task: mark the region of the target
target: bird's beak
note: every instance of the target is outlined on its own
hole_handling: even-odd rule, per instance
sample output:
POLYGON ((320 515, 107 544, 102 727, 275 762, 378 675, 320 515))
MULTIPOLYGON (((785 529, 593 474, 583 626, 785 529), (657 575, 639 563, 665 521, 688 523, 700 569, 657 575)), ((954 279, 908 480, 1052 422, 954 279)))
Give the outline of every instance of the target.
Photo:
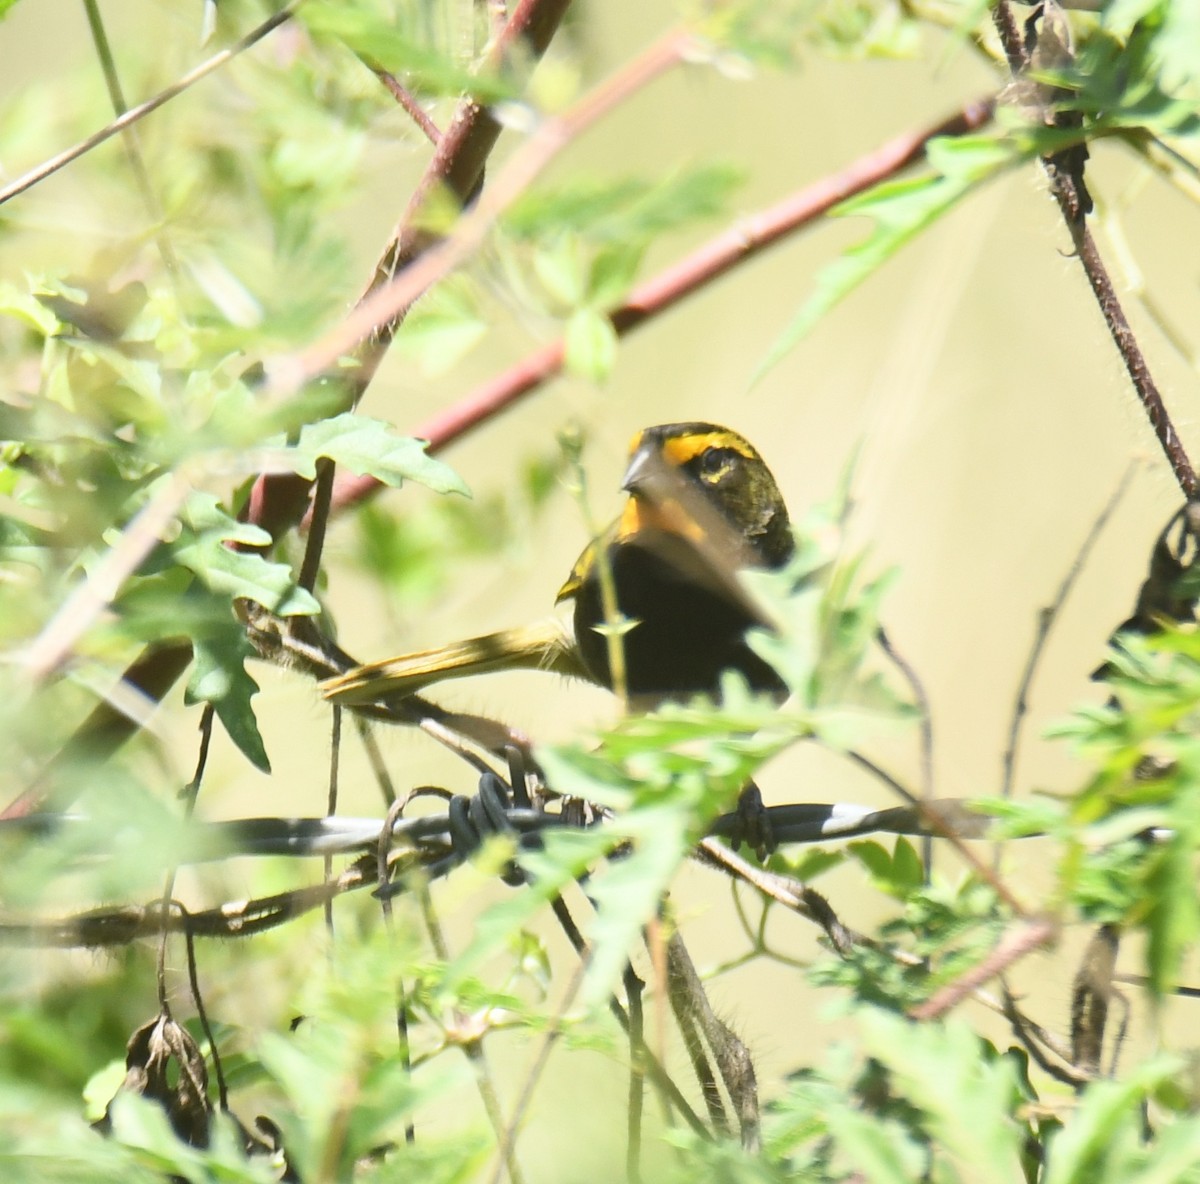
POLYGON ((654 477, 663 464, 662 459, 653 448, 643 445, 633 454, 622 481, 622 490, 634 496, 646 496, 651 486, 656 483, 654 477))
POLYGON ((619 524, 620 537, 630 537, 642 530, 657 531, 676 535, 694 542, 703 538, 704 529, 691 511, 704 512, 706 508, 693 496, 682 476, 653 443, 644 443, 634 451, 622 481, 622 489, 630 495, 619 524))

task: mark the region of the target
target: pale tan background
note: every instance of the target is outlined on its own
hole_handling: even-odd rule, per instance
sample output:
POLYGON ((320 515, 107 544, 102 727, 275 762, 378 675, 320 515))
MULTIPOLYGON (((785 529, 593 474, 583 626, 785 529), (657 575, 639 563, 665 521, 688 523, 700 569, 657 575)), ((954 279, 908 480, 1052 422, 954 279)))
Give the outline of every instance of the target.
MULTIPOLYGON (((1048 603, 1094 519, 1133 456, 1150 458, 1107 530, 1055 632, 1033 698, 1019 786, 1069 790, 1087 774, 1065 745, 1035 739, 1041 728, 1101 694, 1088 680, 1110 630, 1129 612, 1154 536, 1180 499, 1130 390, 1038 168, 1025 168, 979 193, 849 298, 753 390, 749 380, 824 264, 867 231, 865 223, 826 224, 777 249, 626 340, 606 388, 563 378, 444 456, 480 494, 505 485, 531 444, 576 421, 591 435, 587 459, 598 518, 614 510, 626 441, 646 423, 702 417, 731 425, 759 444, 795 511, 829 496, 855 448, 864 449, 855 482, 854 546, 870 548, 872 570, 901 569, 884 613, 893 639, 919 671, 934 703, 937 793, 947 796, 995 793, 1013 693, 1040 607, 1048 603)), ((970 51, 935 39, 919 62, 830 63, 810 53, 799 71, 736 82, 696 67, 661 80, 569 150, 552 174, 656 172, 685 161, 733 160, 750 174, 735 206, 746 213, 849 163, 896 133, 933 123, 997 84, 970 51)), ((542 616, 586 536, 577 508, 563 491, 524 546, 455 572, 451 596, 402 628, 378 603, 379 591, 339 569, 351 525, 332 530, 326 563, 343 643, 368 659, 542 616)), ((209 816, 323 811, 328 713, 309 684, 263 669, 259 711, 275 776, 254 774, 223 739, 216 746, 202 805, 209 816)), ((723 978, 712 989, 718 1007, 750 1041, 767 1092, 825 1031, 797 971, 760 963, 723 978)), ((1125 216, 1129 240, 1154 294, 1182 326, 1198 323, 1197 254, 1184 200, 1152 181, 1125 216)), ((534 675, 506 675, 457 687, 444 700, 500 716, 540 739, 565 738, 610 708, 603 693, 534 675)), ((93 72, 81 7, 65 0, 22 2, 0 29, 0 84, 5 94, 73 62, 93 72)), ((541 340, 515 317, 450 377, 431 384, 393 358, 372 387, 362 409, 408 428, 541 340)), ((583 6, 577 32, 588 80, 601 78, 674 20, 674 6, 661 0, 608 0, 583 6)), ((344 214, 359 261, 347 295, 365 278, 425 152, 395 145, 370 163, 371 200, 344 214)), ((890 801, 884 791, 827 754, 792 753, 761 777, 768 800, 890 801)), ((697 958, 708 967, 742 950, 723 883, 694 869, 682 873, 674 896, 697 958)), ((1130 300, 1130 314, 1185 441, 1194 443, 1196 376, 1130 300)), ((396 733, 381 738, 398 783, 470 786, 468 771, 417 736, 396 733)), ((107 6, 114 45, 179 36, 181 14, 128 0, 107 6)), ((1137 177, 1138 166, 1117 147, 1098 146, 1087 175, 1103 210, 1137 177)), ((848 922, 867 924, 880 907, 857 869, 820 881, 848 922)), ((342 801, 346 812, 378 812, 377 797, 353 741, 347 745, 342 801)), ((182 779, 189 768, 194 711, 185 717, 176 703, 164 725, 182 779)), ((810 928, 780 916, 771 932, 779 945, 802 957, 815 951, 810 928)), ((916 745, 900 736, 878 750, 904 779, 917 780, 916 745)), ((581 1084, 580 1061, 552 1062, 544 1103, 581 1084)), ((1049 988, 1043 1016, 1051 1027, 1065 1024, 1066 980, 1049 988)), ((653 257, 648 268, 671 260, 708 231, 698 230, 653 257)), ((479 902, 450 886, 451 913, 465 917, 479 902)), ((620 1106, 619 1066, 595 1067, 620 1106)), ((246 869, 221 881, 226 888, 257 883, 246 869)), ((200 104, 219 76, 180 101, 200 104)), ((1059 974, 1044 963, 1030 973, 1045 980, 1059 974)), ((3 161, 10 176, 34 161, 3 161)), ((1036 867, 1018 882, 1033 895, 1036 867)), ((1115 253, 1100 236, 1119 283, 1115 253)))

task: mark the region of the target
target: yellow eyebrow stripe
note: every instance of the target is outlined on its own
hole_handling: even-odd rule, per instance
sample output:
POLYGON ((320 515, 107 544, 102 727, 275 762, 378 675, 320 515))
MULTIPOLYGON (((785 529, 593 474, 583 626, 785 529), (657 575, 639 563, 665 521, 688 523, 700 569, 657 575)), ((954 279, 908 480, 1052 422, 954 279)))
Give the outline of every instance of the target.
POLYGON ((752 447, 740 437, 730 432, 719 431, 715 432, 692 434, 670 438, 664 441, 662 451, 665 459, 676 466, 682 466, 711 448, 722 448, 731 450, 748 459, 757 459, 757 454, 752 447))

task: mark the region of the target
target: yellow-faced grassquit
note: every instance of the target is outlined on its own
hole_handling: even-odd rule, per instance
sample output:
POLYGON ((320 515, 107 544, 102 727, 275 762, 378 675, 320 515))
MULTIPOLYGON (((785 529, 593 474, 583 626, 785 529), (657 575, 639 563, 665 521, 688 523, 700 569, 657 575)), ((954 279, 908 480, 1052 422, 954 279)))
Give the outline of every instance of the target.
POLYGON ((787 510, 773 476, 756 450, 738 433, 710 423, 688 422, 647 427, 634 438, 622 486, 629 496, 620 518, 581 554, 556 600, 574 600, 573 639, 555 622, 509 630, 355 668, 322 684, 323 695, 337 703, 358 704, 414 692, 434 682, 498 669, 541 668, 575 676, 624 692, 637 707, 718 690, 722 671, 735 669, 756 690, 783 693, 780 678, 745 643, 746 630, 767 624, 743 590, 736 574, 740 568, 779 568, 792 556, 793 543, 787 510), (604 610, 602 554, 606 557, 619 614, 628 624, 608 621, 604 610), (623 654, 624 687, 616 689, 609 656, 613 635, 623 654))

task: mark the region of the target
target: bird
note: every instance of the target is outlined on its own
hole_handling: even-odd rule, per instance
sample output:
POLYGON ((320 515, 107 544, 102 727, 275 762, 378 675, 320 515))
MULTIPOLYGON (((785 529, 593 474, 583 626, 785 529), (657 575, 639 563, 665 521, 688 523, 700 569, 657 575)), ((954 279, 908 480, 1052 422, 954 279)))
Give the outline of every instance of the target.
POLYGON ((581 553, 555 600, 573 602, 573 635, 555 621, 515 628, 355 667, 320 684, 324 698, 347 707, 414 693, 435 682, 502 669, 538 668, 587 680, 623 694, 632 708, 643 709, 704 694, 718 698, 724 671, 736 671, 752 689, 782 698, 787 691, 781 678, 746 642, 747 630, 771 626, 738 579, 739 570, 783 568, 795 549, 786 504, 772 473, 756 449, 741 434, 717 424, 693 421, 648 426, 633 437, 621 487, 628 496, 619 518, 581 553), (605 610, 605 566, 615 594, 616 621, 605 610))

